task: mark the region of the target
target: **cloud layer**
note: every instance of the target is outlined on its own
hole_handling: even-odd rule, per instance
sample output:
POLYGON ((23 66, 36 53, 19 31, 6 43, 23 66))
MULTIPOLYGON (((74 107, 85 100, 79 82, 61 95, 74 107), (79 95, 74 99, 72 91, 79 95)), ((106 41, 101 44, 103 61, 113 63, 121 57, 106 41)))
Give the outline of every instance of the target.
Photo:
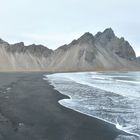
POLYGON ((88 31, 94 34, 99 31, 103 31, 106 27, 112 27, 118 36, 123 36, 129 41, 136 51, 137 55, 140 55, 140 36, 139 38, 140 30, 140 17, 139 19, 140 7, 139 9, 140 1, 138 0, 116 0, 118 1, 110 0, 50 0, 39 0, 41 1, 27 0, 22 1, 16 0, 11 1, 7 0, 1 1, 0 16, 1 17, 0 28, 1 28, 0 37, 11 42, 23 41, 28 44, 29 43, 41 43, 48 46, 48 47, 53 49, 61 45, 68 43, 73 39, 78 37, 84 33, 88 31))

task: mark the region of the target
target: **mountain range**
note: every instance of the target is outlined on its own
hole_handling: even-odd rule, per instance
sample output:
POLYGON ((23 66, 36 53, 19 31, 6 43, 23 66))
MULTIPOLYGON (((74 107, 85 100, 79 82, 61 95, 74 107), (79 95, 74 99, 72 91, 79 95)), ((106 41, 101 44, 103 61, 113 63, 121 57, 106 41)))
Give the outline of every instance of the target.
POLYGON ((4 40, 0 39, 0 71, 44 71, 57 72, 80 71, 135 71, 140 70, 140 60, 136 56, 135 52, 130 44, 123 37, 119 38, 116 36, 114 32, 111 28, 106 28, 103 32, 99 32, 95 35, 90 34, 92 33, 87 32, 79 38, 72 41, 71 43, 63 45, 55 50, 52 50, 42 45, 37 45, 33 44, 26 47, 23 42, 18 43, 14 44, 10 44, 4 40))

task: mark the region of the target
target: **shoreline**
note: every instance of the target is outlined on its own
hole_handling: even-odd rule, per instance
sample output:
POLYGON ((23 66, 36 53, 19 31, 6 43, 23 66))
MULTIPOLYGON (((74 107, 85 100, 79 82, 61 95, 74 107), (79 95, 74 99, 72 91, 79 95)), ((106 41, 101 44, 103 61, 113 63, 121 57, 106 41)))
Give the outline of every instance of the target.
POLYGON ((129 136, 140 137, 140 135, 139 135, 135 133, 128 132, 122 129, 117 128, 117 126, 115 126, 117 125, 113 123, 101 118, 94 116, 91 115, 87 113, 84 113, 81 111, 64 106, 62 103, 59 102, 66 99, 63 99, 59 101, 58 100, 59 104, 68 109, 71 109, 79 113, 92 117, 101 121, 105 121, 103 122, 107 123, 111 125, 114 125, 116 128, 117 129, 119 129, 117 130, 124 132, 122 134, 129 136))
MULTIPOLYGON (((116 128, 117 129, 120 131, 124 132, 124 135, 133 136, 139 138, 140 136, 139 134, 133 133, 126 130, 124 130, 118 127, 117 124, 111 122, 96 116, 91 115, 87 113, 85 113, 81 111, 68 107, 64 105, 62 104, 64 103, 60 103, 64 101, 62 100, 72 100, 72 97, 69 95, 64 94, 59 91, 56 89, 55 88, 47 78, 47 75, 49 74, 43 76, 46 77, 42 79, 48 81, 49 81, 50 85, 54 87, 53 88, 59 92, 61 94, 65 96, 66 96, 68 97, 58 101, 59 104, 68 109, 71 109, 79 113, 89 116, 94 118, 105 122, 105 123, 109 123, 110 125, 114 125, 116 128)), ((99 73, 101 72, 96 72, 99 73)))
MULTIPOLYGON (((59 93, 60 94, 65 95, 63 96, 67 96, 67 98, 62 99, 58 101, 59 104, 64 107, 68 109, 70 109, 79 113, 86 115, 90 117, 92 117, 99 120, 104 121, 106 123, 111 124, 109 125, 114 125, 116 128, 117 129, 120 131, 125 132, 122 134, 126 135, 135 136, 136 137, 140 137, 140 135, 139 135, 135 133, 128 132, 122 129, 117 128, 116 124, 113 123, 101 118, 94 116, 91 115, 87 113, 85 113, 81 111, 67 107, 60 102, 66 99, 67 100, 72 100, 72 97, 69 95, 62 94, 62 93, 57 90, 59 93)), ((52 85, 51 84, 49 85, 53 86, 54 90, 56 88, 52 85)))
POLYGON ((63 95, 59 92, 55 90, 53 86, 49 84, 49 81, 43 80, 43 73, 12 73, 6 74, 0 73, 0 82, 3 85, 0 85, 0 114, 2 114, 4 118, 3 122, 0 122, 0 140, 16 140, 14 139, 23 140, 27 139, 32 140, 70 140, 68 139, 75 140, 93 140, 91 139, 100 140, 113 140, 120 134, 124 134, 124 132, 118 130, 112 125, 95 118, 88 116, 73 110, 65 107, 59 104, 58 101, 62 100, 67 98, 67 95, 63 95), (10 88, 9 91, 5 89, 10 88))
POLYGON ((51 85, 49 86, 52 86, 54 90, 55 90, 60 94, 66 96, 67 98, 62 99, 58 101, 59 104, 64 107, 68 109, 70 109, 81 114, 86 115, 95 119, 97 119, 104 122, 109 124, 115 126, 116 128, 117 129, 123 133, 120 133, 126 135, 131 136, 140 137, 140 135, 134 133, 128 132, 124 130, 117 128, 117 127, 116 124, 113 123, 101 118, 95 116, 89 115, 91 114, 84 113, 81 111, 67 107, 60 102, 66 99, 67 100, 72 100, 72 97, 70 95, 66 95, 62 93, 55 89, 55 88, 47 78, 47 75, 49 74, 43 75, 45 78, 42 79, 45 80, 51 85))

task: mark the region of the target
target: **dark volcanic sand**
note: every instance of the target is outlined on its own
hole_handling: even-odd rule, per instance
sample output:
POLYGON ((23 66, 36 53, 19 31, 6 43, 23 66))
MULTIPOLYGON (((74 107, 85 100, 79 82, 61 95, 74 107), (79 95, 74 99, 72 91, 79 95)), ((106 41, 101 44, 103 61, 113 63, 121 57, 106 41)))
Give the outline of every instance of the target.
POLYGON ((0 140, 111 140, 115 139, 120 132, 114 126, 94 118, 85 115, 66 108, 60 105, 57 101, 67 97, 61 94, 55 90, 49 84, 47 81, 42 80, 43 76, 43 73, 0 73, 0 140))

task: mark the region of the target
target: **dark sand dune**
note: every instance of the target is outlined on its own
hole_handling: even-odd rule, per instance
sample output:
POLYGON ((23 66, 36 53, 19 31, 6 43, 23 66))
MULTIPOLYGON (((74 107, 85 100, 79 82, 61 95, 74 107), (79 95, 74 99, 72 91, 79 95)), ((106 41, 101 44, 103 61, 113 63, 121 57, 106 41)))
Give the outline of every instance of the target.
POLYGON ((67 97, 62 95, 51 87, 48 82, 43 80, 43 73, 31 73, 33 74, 27 73, 16 73, 10 74, 4 73, 0 73, 0 140, 111 140, 115 139, 117 135, 122 133, 116 129, 115 126, 109 124, 94 118, 87 116, 66 108, 58 104, 58 100, 60 100, 67 97))

